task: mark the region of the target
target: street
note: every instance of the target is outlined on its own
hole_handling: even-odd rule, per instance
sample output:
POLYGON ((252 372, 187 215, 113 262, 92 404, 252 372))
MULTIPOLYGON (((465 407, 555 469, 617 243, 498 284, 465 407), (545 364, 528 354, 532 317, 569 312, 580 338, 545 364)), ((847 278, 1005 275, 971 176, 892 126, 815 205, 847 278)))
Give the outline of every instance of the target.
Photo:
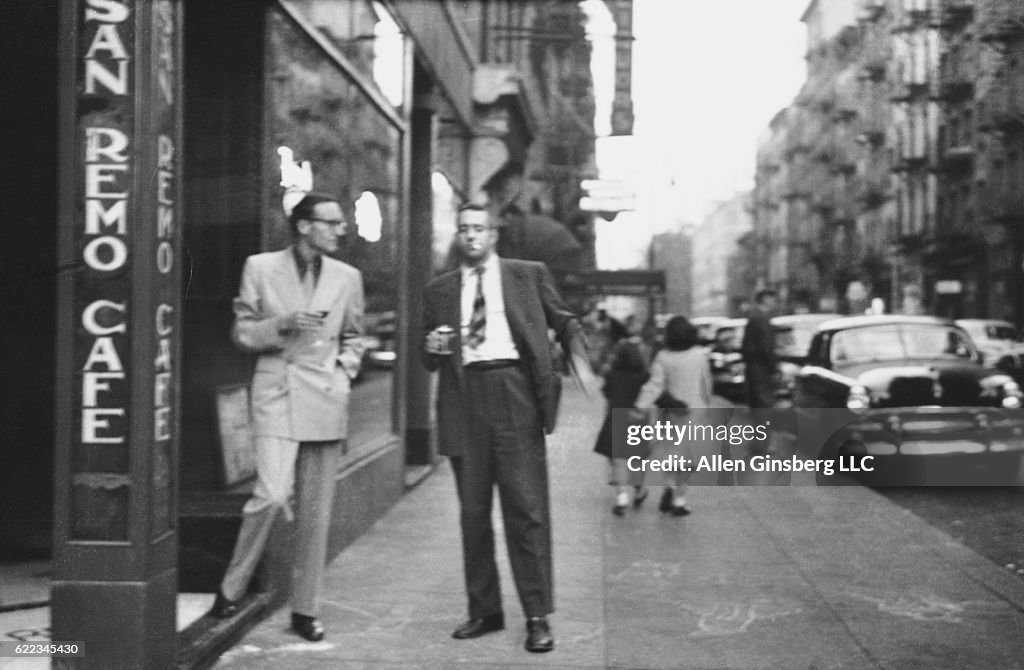
POLYGON ((878 492, 948 534, 955 540, 1024 580, 1024 491, 1018 487, 919 487, 915 488, 879 488, 878 492))
POLYGON ((861 487, 693 487, 688 498, 694 514, 681 520, 659 513, 652 501, 620 518, 612 515, 604 461, 590 452, 601 411, 568 385, 561 425, 549 442, 556 575, 555 652, 539 656, 524 653, 522 621, 503 546, 497 542, 508 629, 476 640, 452 641, 450 632, 465 614, 456 506, 451 474, 445 463, 333 562, 328 571, 323 619, 328 632, 324 642, 307 644, 288 631, 286 608, 263 621, 219 660, 219 668, 513 668, 537 666, 567 668, 1024 668, 1024 640, 1019 633, 1019 618, 1024 609, 1024 581, 871 490, 861 487))

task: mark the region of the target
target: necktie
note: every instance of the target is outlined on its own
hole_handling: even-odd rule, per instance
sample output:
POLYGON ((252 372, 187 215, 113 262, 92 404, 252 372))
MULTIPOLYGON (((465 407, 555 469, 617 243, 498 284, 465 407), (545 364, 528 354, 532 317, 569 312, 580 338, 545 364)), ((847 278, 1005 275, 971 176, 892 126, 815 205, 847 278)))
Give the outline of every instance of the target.
POLYGON ((477 280, 476 293, 473 304, 472 312, 469 324, 469 329, 467 341, 471 347, 477 347, 485 340, 486 318, 486 304, 483 291, 483 279, 484 267, 475 267, 474 271, 477 280))
POLYGON ((315 291, 315 278, 314 276, 313 263, 308 263, 304 273, 302 276, 301 281, 303 291, 307 304, 310 302, 315 291))

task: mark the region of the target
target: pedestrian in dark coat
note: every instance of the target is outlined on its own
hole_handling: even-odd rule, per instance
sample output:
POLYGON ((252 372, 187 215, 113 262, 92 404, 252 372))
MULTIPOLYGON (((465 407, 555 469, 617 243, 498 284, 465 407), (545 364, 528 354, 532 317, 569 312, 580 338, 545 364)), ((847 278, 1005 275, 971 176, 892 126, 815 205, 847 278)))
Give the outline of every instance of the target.
POLYGON ((778 295, 773 290, 763 290, 758 292, 755 298, 755 307, 745 326, 741 349, 744 361, 746 398, 750 408, 770 408, 774 403, 774 381, 777 365, 774 333, 770 320, 777 308, 778 302, 778 295))
POLYGON ((611 469, 611 484, 616 487, 616 500, 612 512, 619 516, 623 515, 629 502, 629 488, 631 484, 634 489, 633 505, 640 507, 648 493, 643 485, 643 472, 632 472, 628 469, 623 448, 625 435, 614 434, 613 410, 618 409, 623 412, 633 407, 640 390, 649 377, 644 358, 638 346, 629 339, 624 338, 617 342, 607 371, 604 376, 603 392, 608 403, 605 419, 595 444, 594 451, 608 458, 611 469))

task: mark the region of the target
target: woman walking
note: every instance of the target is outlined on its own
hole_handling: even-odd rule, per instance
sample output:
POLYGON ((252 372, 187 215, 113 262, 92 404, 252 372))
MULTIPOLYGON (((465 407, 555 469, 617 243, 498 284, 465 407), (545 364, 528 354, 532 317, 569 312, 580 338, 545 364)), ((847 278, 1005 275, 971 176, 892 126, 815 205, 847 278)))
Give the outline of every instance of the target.
MULTIPOLYGON (((697 330, 684 316, 674 316, 667 322, 665 336, 665 347, 657 353, 651 364, 650 377, 641 389, 635 404, 638 409, 652 410, 661 407, 707 408, 711 406, 712 383, 706 349, 697 345, 697 330)), ((668 479, 659 507, 661 511, 670 513, 674 516, 684 516, 690 513, 686 505, 687 480, 690 473, 677 471, 665 475, 668 479)), ((666 441, 657 443, 664 452, 656 457, 675 455, 689 457, 693 445, 684 440, 677 445, 666 441)), ((668 420, 679 419, 688 409, 666 409, 668 420)))

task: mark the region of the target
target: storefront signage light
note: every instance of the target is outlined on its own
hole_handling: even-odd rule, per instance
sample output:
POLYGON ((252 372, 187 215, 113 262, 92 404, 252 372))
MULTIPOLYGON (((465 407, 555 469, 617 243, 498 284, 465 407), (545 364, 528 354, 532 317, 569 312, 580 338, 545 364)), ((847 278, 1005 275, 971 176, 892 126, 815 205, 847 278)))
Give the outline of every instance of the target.
POLYGON ((635 190, 630 182, 621 180, 593 179, 581 180, 581 188, 588 194, 581 198, 579 207, 582 211, 601 212, 618 212, 636 210, 636 197, 635 190))

